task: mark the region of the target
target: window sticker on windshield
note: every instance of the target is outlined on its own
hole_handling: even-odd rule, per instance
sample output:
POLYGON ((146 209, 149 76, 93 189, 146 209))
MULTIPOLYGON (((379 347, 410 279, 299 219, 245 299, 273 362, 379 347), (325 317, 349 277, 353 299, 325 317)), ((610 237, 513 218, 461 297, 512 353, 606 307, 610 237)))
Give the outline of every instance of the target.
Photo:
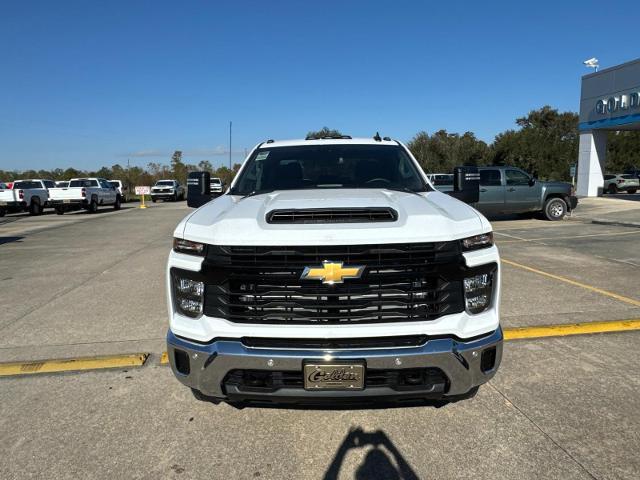
POLYGON ((265 152, 260 152, 256 157, 256 161, 260 161, 265 160, 268 156, 270 152, 268 151, 263 151, 265 152))

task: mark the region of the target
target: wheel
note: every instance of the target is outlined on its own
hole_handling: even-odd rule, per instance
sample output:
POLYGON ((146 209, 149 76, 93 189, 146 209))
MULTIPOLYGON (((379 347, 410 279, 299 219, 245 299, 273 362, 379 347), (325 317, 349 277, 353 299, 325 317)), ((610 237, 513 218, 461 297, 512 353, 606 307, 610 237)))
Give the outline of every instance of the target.
POLYGON ((174 192, 173 199, 172 198, 173 202, 177 202, 178 200, 178 195, 179 194, 175 193, 174 192))
POLYGON ((97 212, 98 210, 98 204, 96 199, 94 198, 92 198, 90 203, 89 206, 88 211, 93 214, 97 212))
POLYGON ((39 200, 35 199, 36 200, 32 200, 29 211, 29 214, 34 216, 41 215, 42 213, 42 208, 40 203, 39 200))
POLYGON ((0 209, 0 217, 4 217, 6 213, 5 209, 0 209))
POLYGON ((120 210, 121 206, 121 199, 119 195, 116 198, 114 205, 114 210, 120 210))
POLYGON ((65 211, 63 208, 57 207, 55 209, 57 215, 62 215, 66 212, 65 211))
POLYGON ((637 190, 635 189, 629 189, 628 192, 630 194, 635 194, 637 190))
POLYGON ((184 201, 185 200, 185 196, 184 192, 182 193, 181 193, 180 197, 180 201, 184 201))
POLYGON ((608 193, 613 194, 617 193, 618 191, 618 189, 616 185, 614 184, 610 184, 607 189, 608 193))
POLYGON ((156 203, 156 198, 152 197, 151 199, 153 203, 156 203))
POLYGON ((566 214, 567 210, 567 204, 563 199, 559 198, 551 198, 546 201, 544 206, 543 213, 546 219, 551 221, 555 221, 562 220, 566 214))

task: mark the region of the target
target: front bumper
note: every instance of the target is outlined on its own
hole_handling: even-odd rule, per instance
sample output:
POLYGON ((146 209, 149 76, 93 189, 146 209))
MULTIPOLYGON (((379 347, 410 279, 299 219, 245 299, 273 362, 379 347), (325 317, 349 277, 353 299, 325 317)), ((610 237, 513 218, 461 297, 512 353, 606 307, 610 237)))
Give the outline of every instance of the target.
POLYGON ((153 192, 153 190, 150 194, 152 198, 157 199, 173 199, 176 194, 174 191, 168 192, 153 192))
POLYGON ((466 341, 451 337, 430 339, 420 346, 410 347, 340 350, 265 348, 248 347, 240 340, 223 339, 206 344, 195 343, 176 336, 169 330, 167 337, 168 357, 173 372, 180 382, 208 396, 226 400, 245 400, 275 402, 311 403, 329 401, 338 403, 361 400, 381 400, 451 398, 466 394, 475 387, 487 382, 495 375, 501 361, 503 336, 502 329, 498 329, 484 337, 466 341), (236 385, 225 384, 225 380, 232 370, 248 370, 301 372, 306 360, 317 362, 364 361, 367 370, 394 370, 424 368, 439 368, 448 380, 446 390, 435 392, 427 386, 422 390, 400 390, 388 387, 368 387, 358 391, 310 391, 299 388, 286 387, 267 392, 244 391, 236 385), (484 351, 495 353, 490 368, 483 368, 482 360, 484 351))

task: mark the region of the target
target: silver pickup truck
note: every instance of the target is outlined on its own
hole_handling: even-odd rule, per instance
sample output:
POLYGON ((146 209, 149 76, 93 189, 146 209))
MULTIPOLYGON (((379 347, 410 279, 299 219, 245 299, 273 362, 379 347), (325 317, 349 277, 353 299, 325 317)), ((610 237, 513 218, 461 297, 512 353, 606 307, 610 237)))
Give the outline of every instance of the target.
MULTIPOLYGON (((480 198, 478 203, 473 205, 478 210, 486 215, 540 213, 547 219, 552 221, 561 220, 567 213, 576 208, 578 202, 571 184, 565 182, 545 181, 540 181, 524 171, 516 167, 504 166, 487 166, 478 168, 480 175, 480 198)), ((453 184, 439 184, 434 181, 434 187, 439 190, 445 192, 453 190, 453 184)))

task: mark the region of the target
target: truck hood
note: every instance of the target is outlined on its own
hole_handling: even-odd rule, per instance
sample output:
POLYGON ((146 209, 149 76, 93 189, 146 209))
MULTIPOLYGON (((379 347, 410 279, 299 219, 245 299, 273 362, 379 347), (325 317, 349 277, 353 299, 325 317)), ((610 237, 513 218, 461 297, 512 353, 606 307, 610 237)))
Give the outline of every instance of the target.
POLYGON ((482 215, 471 207, 445 194, 436 191, 417 194, 376 189, 324 189, 280 191, 243 198, 239 196, 224 195, 204 205, 181 221, 175 231, 175 236, 204 243, 223 245, 330 245, 443 241, 467 237, 490 231, 491 225, 482 215), (266 220, 266 214, 275 209, 391 207, 398 213, 398 221, 377 223, 269 224, 266 220))

